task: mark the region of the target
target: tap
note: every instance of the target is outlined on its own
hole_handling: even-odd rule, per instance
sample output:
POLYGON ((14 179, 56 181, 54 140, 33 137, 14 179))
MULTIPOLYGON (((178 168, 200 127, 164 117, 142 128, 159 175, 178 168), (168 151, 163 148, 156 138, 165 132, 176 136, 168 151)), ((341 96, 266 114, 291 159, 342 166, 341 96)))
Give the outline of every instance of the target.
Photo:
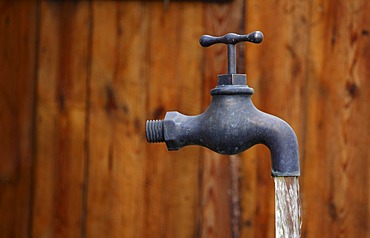
POLYGON ((188 116, 175 111, 167 112, 163 120, 148 120, 146 123, 146 137, 148 142, 152 143, 161 142, 165 142, 168 150, 177 150, 185 146, 192 145, 196 145, 206 147, 220 154, 231 155, 237 154, 242 152, 257 144, 263 144, 267 146, 270 151, 272 164, 271 172, 273 177, 282 176, 300 176, 298 145, 296 136, 290 125, 278 117, 262 112, 255 107, 251 99, 254 92, 253 88, 248 86, 246 74, 236 74, 236 43, 243 42, 261 43, 263 39, 263 34, 259 31, 244 35, 240 35, 232 33, 219 37, 204 35, 200 38, 200 43, 203 47, 207 47, 217 43, 223 43, 228 45, 228 74, 218 75, 218 85, 210 92, 212 99, 210 104, 206 111, 199 115, 193 116, 188 116))

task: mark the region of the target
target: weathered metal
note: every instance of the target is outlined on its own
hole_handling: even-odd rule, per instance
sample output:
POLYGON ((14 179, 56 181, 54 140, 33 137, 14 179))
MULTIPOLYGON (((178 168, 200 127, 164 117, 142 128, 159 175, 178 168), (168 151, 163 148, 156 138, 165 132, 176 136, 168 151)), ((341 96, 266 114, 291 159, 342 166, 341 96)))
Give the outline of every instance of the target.
POLYGON ((248 149, 255 144, 263 144, 267 146, 271 152, 272 166, 272 176, 300 176, 298 146, 297 139, 293 130, 286 122, 279 118, 261 111, 254 106, 251 99, 254 90, 247 85, 247 79, 245 74, 236 74, 235 63, 235 44, 245 41, 256 43, 260 43, 263 38, 262 32, 254 32, 247 35, 239 35, 230 33, 220 37, 206 36, 202 36, 200 42, 202 46, 206 47, 218 43, 223 43, 228 44, 229 68, 229 74, 221 75, 218 76, 218 84, 215 88, 211 90, 212 100, 210 105, 204 113, 196 116, 187 116, 177 112, 168 112, 163 120, 148 120, 146 123, 146 133, 148 142, 165 142, 169 150, 177 150, 188 145, 197 145, 206 147, 218 153, 230 155, 240 153, 248 149))

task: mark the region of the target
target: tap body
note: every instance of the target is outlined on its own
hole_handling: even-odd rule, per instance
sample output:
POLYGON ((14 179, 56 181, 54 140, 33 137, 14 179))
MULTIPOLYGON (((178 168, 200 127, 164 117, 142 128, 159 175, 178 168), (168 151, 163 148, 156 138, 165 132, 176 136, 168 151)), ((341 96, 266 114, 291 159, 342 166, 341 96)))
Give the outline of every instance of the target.
POLYGON ((232 75, 223 75, 219 76, 219 85, 215 88, 211 90, 212 100, 207 110, 202 114, 195 116, 187 116, 177 112, 167 112, 164 120, 148 121, 146 125, 147 139, 150 142, 165 142, 169 150, 177 150, 188 145, 197 145, 206 147, 218 153, 222 154, 231 155, 241 153, 256 144, 264 144, 269 148, 271 155, 273 176, 300 176, 298 145, 296 135, 291 127, 286 122, 279 118, 261 111, 254 106, 251 99, 254 90, 245 84, 247 78, 243 75, 234 74, 232 75))

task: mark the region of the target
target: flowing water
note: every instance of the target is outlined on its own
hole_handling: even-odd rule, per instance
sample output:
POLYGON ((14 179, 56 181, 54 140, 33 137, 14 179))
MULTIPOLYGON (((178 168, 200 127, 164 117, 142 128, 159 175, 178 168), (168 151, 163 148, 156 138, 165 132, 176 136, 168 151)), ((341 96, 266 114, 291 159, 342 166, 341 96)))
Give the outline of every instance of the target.
POLYGON ((301 206, 299 192, 299 182, 298 177, 275 177, 275 211, 276 233, 276 238, 296 238, 300 237, 300 234, 302 222, 301 217, 301 206))

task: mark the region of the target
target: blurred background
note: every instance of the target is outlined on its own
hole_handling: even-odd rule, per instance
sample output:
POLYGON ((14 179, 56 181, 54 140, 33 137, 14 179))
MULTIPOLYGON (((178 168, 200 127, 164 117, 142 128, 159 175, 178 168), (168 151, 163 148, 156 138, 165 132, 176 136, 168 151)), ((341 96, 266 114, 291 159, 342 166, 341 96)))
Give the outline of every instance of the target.
POLYGON ((240 237, 274 237, 274 189, 269 151, 260 144, 238 156, 222 156, 200 147, 188 147, 176 152, 168 152, 164 144, 147 144, 145 137, 145 119, 162 119, 167 111, 178 111, 192 116, 206 110, 211 97, 208 91, 217 85, 217 75, 227 72, 226 45, 203 48, 198 43, 202 34, 221 35, 229 32, 244 33, 259 30, 266 36, 262 45, 238 44, 238 72, 248 74, 248 85, 256 89, 252 99, 257 108, 286 120, 296 131, 300 147, 301 175, 300 179, 303 223, 301 237, 370 237, 370 106, 370 2, 366 0, 247 0, 213 1, 0 1, 0 237, 185 237, 230 237, 240 232, 240 237))

